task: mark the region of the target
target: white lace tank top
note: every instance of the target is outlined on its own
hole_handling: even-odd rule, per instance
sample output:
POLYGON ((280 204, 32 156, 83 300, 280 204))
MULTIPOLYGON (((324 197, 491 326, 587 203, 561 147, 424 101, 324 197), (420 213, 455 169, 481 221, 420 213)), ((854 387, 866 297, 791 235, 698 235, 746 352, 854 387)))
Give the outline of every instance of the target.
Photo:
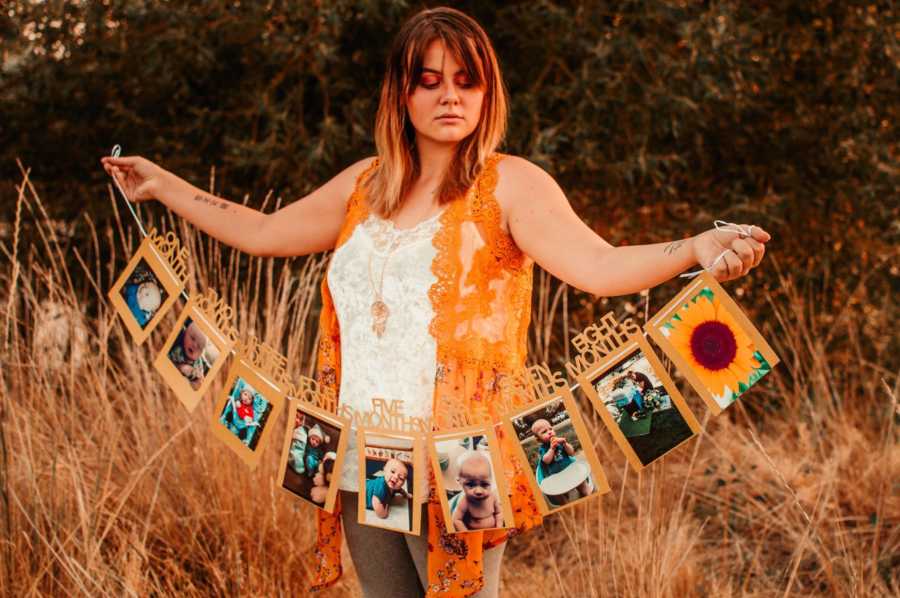
MULTIPOLYGON (((372 397, 403 400, 404 416, 427 418, 431 416, 437 357, 436 341, 428 329, 434 314, 428 292, 437 277, 430 270, 436 251, 430 240, 440 226, 440 213, 410 228, 399 229, 390 221, 373 214, 354 228, 352 234, 333 254, 327 275, 328 284, 340 328, 341 376, 339 387, 339 403, 358 411, 370 411, 372 397), (382 298, 390 310, 383 335, 379 337, 373 332, 371 308, 375 295, 373 284, 378 285, 383 272, 382 298)), ((348 438, 348 448, 340 478, 340 490, 358 491, 358 454, 354 429, 348 438)), ((424 489, 425 471, 416 476, 424 489)))

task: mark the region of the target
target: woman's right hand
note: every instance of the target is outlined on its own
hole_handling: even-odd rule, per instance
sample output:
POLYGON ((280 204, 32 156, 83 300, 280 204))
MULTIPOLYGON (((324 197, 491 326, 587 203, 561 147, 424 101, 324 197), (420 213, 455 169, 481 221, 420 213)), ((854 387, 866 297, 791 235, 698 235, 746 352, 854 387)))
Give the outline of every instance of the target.
POLYGON ((118 181, 128 200, 135 202, 158 198, 168 172, 156 164, 140 156, 130 156, 116 157, 106 156, 101 158, 101 162, 105 170, 118 181))

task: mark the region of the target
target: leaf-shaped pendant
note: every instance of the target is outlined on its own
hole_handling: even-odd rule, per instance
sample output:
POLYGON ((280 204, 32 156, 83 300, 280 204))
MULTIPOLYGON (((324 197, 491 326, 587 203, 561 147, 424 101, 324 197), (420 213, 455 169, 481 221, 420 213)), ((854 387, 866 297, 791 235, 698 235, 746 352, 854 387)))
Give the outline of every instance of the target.
POLYGON ((389 314, 389 310, 386 304, 380 300, 376 300, 372 305, 371 310, 373 321, 372 328, 374 333, 380 338, 384 333, 386 326, 386 321, 389 314))

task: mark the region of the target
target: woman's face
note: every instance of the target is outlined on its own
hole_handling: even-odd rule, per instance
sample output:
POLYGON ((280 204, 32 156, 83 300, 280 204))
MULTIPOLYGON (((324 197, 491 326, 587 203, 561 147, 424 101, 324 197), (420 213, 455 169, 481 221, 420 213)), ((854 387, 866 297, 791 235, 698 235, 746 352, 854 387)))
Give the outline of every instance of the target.
POLYGON ((424 57, 422 77, 407 99, 407 106, 410 119, 416 131, 418 143, 425 139, 440 143, 457 143, 473 132, 479 123, 484 96, 484 89, 474 86, 469 75, 439 39, 429 44, 424 57))

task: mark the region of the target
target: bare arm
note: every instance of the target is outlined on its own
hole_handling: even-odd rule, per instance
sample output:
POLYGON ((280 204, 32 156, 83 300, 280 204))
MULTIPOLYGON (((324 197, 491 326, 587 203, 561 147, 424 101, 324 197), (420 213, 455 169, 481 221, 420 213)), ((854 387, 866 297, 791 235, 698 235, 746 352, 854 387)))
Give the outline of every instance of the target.
POLYGON ((103 158, 104 167, 119 180, 130 199, 136 201, 155 198, 181 217, 220 242, 255 256, 273 257, 300 256, 327 250, 334 247, 345 216, 347 199, 352 192, 357 176, 370 165, 373 158, 364 159, 348 167, 329 181, 306 196, 271 214, 267 214, 203 191, 176 175, 138 156, 103 158))
POLYGON ((551 449, 547 450, 542 459, 543 462, 548 465, 553 461, 555 455, 556 447, 551 444, 551 449))
POLYGON ((383 518, 387 518, 389 511, 390 503, 382 503, 377 496, 373 496, 372 501, 373 509, 378 517, 383 518))
POLYGON ((724 249, 732 249, 711 273, 719 280, 728 280, 745 274, 763 258, 764 244, 771 237, 757 225, 752 230, 753 236, 743 239, 736 233, 711 230, 693 237, 664 243, 614 247, 588 227, 573 210, 564 194, 554 179, 539 167, 521 158, 510 156, 499 162, 500 180, 496 194, 507 220, 509 232, 519 247, 538 264, 556 277, 577 288, 599 296, 613 296, 633 293, 656 286, 700 262, 708 267, 724 249))
POLYGON ((452 522, 456 531, 469 531, 464 521, 464 516, 468 509, 468 507, 465 495, 462 495, 453 514, 453 518, 452 522))

